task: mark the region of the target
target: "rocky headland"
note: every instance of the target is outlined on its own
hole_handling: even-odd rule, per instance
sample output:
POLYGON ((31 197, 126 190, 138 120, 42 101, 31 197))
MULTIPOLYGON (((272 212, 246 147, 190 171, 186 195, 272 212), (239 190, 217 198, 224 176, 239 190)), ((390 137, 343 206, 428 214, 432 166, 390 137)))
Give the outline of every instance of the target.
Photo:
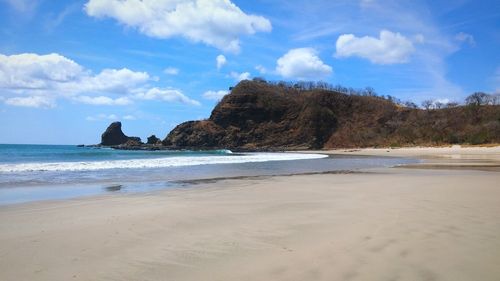
POLYGON ((246 80, 239 83, 216 106, 207 120, 184 122, 173 129, 161 142, 156 136, 152 135, 144 145, 138 137, 127 137, 121 130, 121 123, 117 122, 110 125, 102 137, 101 145, 124 149, 230 149, 244 151, 313 149, 343 148, 354 147, 413 146, 419 145, 428 146, 451 144, 471 144, 500 143, 500 105, 483 105, 451 106, 424 110, 419 108, 404 106, 386 98, 367 95, 350 95, 329 89, 319 88, 304 89, 282 84, 273 84, 258 80, 250 81, 246 80))

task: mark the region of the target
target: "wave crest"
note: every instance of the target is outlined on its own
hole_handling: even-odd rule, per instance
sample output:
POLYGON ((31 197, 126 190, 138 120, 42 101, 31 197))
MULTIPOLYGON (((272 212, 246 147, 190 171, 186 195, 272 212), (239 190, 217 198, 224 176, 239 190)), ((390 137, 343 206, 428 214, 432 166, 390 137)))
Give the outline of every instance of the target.
POLYGON ((225 155, 215 156, 179 157, 169 157, 149 159, 114 160, 104 161, 72 162, 36 163, 1 164, 0 172, 6 173, 11 172, 55 171, 91 171, 109 169, 131 169, 176 167, 201 165, 220 164, 231 164, 255 162, 282 161, 298 160, 317 159, 328 157, 327 155, 317 154, 287 153, 249 153, 234 155, 226 155, 233 153, 228 150, 224 150, 225 155))

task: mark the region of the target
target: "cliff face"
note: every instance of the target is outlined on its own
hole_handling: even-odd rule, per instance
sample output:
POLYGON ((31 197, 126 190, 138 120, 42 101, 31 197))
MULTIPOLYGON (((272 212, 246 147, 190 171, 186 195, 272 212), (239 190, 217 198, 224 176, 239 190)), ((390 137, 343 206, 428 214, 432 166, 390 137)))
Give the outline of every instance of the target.
POLYGON ((345 147, 385 146, 396 145, 431 145, 449 143, 473 143, 500 142, 500 106, 461 107, 433 110, 424 110, 401 107, 387 100, 377 97, 348 95, 332 91, 314 89, 307 91, 273 85, 257 81, 242 81, 216 106, 208 120, 184 122, 173 129, 163 141, 163 145, 175 148, 223 148, 247 150, 270 149, 307 149, 345 147))
POLYGON ((311 96, 311 101, 305 97, 288 95, 267 84, 245 81, 240 83, 216 106, 208 120, 187 122, 179 125, 163 141, 164 145, 170 145, 176 147, 202 147, 252 149, 267 148, 320 148, 325 141, 324 137, 331 134, 335 129, 337 120, 332 110, 322 106, 316 102, 312 102, 314 98, 319 98, 328 93, 317 93, 316 97, 311 96))

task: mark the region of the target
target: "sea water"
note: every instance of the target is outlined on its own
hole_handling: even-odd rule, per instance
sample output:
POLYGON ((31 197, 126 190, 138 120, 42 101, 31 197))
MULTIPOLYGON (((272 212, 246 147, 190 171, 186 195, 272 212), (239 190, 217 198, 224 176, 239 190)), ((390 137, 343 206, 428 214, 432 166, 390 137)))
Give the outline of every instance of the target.
POLYGON ((193 180, 249 176, 298 174, 347 170, 351 171, 368 168, 383 167, 415 162, 411 159, 378 157, 330 156, 320 154, 298 153, 234 153, 229 150, 193 151, 149 151, 141 150, 135 151, 93 147, 80 147, 68 145, 16 145, 0 144, 0 204, 7 204, 41 200, 70 198, 89 195, 96 195, 109 192, 143 192, 175 186, 179 183, 193 180))

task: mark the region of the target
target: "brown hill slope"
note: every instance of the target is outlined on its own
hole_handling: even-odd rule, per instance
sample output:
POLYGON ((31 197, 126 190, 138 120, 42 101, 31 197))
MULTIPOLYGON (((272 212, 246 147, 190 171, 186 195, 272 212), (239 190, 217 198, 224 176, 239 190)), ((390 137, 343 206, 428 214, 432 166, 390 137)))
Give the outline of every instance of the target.
POLYGON ((309 90, 301 90, 291 87, 272 85, 262 81, 242 81, 232 89, 231 93, 225 96, 214 109, 208 120, 186 122, 179 125, 162 141, 164 145, 176 148, 222 148, 250 150, 269 149, 313 149, 321 148, 418 145, 435 145, 453 143, 500 143, 500 106, 465 106, 432 110, 425 110, 402 107, 380 97, 349 95, 333 91, 317 89, 309 90))

